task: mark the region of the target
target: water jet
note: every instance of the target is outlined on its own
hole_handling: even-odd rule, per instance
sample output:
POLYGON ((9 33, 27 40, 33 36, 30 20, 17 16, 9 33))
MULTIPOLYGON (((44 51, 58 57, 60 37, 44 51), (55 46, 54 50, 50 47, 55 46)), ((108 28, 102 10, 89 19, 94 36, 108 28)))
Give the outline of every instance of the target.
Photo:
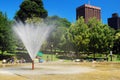
POLYGON ((26 24, 28 23, 24 24, 21 22, 17 22, 13 27, 14 32, 16 33, 23 43, 26 49, 29 54, 31 59, 32 59, 32 71, 34 68, 34 60, 36 56, 42 45, 47 38, 49 34, 52 30, 53 29, 53 25, 48 25, 44 23, 41 23, 37 25, 33 24, 26 24))

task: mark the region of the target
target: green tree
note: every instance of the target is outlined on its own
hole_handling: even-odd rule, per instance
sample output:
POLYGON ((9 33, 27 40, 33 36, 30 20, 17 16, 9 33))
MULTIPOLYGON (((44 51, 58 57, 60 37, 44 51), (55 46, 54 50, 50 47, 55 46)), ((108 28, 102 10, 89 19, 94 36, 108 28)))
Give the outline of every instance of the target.
POLYGON ((46 23, 49 24, 53 24, 54 28, 54 29, 51 34, 48 40, 48 44, 50 44, 47 46, 53 45, 54 47, 53 48, 57 50, 65 50, 65 45, 67 42, 65 36, 67 30, 69 26, 70 27, 71 24, 67 19, 58 17, 59 16, 50 16, 52 17, 47 17, 45 20, 46 23))
POLYGON ((115 34, 114 46, 113 49, 114 53, 120 53, 120 30, 117 30, 115 34))
POLYGON ((28 19, 25 21, 26 23, 31 24, 38 25, 43 22, 43 19, 38 17, 34 17, 30 18, 26 18, 28 19))
POLYGON ((16 21, 17 20, 20 20, 24 22, 27 18, 38 17, 42 18, 46 18, 48 14, 48 12, 44 9, 42 0, 24 0, 20 6, 20 10, 18 11, 17 12, 15 16, 16 21))
POLYGON ((88 23, 90 35, 90 36, 89 51, 94 53, 94 59, 95 57, 95 53, 101 53, 110 51, 110 48, 114 47, 113 46, 114 34, 114 30, 113 30, 107 25, 102 24, 102 23, 95 18, 91 18, 93 19, 90 19, 88 23))
POLYGON ((70 34, 70 41, 72 42, 76 52, 81 52, 88 51, 88 45, 90 40, 89 39, 89 31, 88 27, 85 23, 83 17, 81 17, 75 22, 77 23, 72 24, 69 30, 70 34))
POLYGON ((12 27, 12 22, 8 20, 7 16, 5 15, 7 14, 3 14, 1 11, 0 13, 0 49, 2 52, 3 53, 5 51, 9 52, 14 51, 15 48, 14 39, 12 35, 12 28, 11 25, 12 27))
POLYGON ((54 15, 56 16, 50 16, 45 19, 45 22, 48 24, 53 24, 57 27, 70 27, 71 23, 65 18, 59 18, 61 17, 54 15))

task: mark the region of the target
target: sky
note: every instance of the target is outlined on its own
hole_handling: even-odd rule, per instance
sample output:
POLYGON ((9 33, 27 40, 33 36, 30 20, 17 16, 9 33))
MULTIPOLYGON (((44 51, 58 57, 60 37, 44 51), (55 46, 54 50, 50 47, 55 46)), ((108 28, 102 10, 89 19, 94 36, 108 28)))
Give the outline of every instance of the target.
MULTIPOLYGON (((56 15, 62 18, 66 18, 67 20, 71 22, 75 22, 76 20, 76 8, 84 4, 88 4, 88 3, 93 6, 96 6, 101 8, 101 19, 104 24, 107 24, 107 19, 111 17, 113 13, 118 13, 120 16, 120 0, 43 0, 44 7, 48 12, 48 16, 51 16, 56 15)), ((2 11, 2 12, 7 14, 8 18, 12 20, 16 13, 19 9, 20 4, 25 0, 0 0, 0 11, 2 11)))

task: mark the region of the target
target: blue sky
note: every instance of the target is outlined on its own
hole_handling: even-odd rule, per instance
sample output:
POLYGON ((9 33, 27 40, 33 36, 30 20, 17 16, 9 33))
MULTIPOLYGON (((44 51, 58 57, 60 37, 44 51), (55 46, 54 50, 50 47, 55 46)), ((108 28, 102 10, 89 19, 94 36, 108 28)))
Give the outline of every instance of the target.
MULTIPOLYGON (((112 13, 118 13, 120 16, 120 0, 43 0, 44 6, 44 7, 48 12, 49 16, 57 15, 63 18, 65 18, 69 20, 67 21, 74 22, 76 21, 76 8, 84 4, 87 4, 89 1, 91 5, 101 7, 101 18, 103 23, 107 24, 107 18, 111 17, 112 13)), ((25 0, 0 0, 0 11, 4 12, 2 13, 7 13, 7 15, 9 19, 13 19, 14 16, 17 10, 19 10, 19 5, 25 0)))

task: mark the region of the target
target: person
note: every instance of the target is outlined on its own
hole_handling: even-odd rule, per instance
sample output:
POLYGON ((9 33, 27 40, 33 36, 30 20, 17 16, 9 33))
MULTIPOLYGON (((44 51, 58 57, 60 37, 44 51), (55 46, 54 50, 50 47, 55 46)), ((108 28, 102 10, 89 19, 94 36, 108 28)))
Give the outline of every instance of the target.
POLYGON ((20 63, 25 63, 26 61, 23 57, 20 59, 20 63))
POLYGON ((12 58, 14 57, 10 58, 10 63, 14 63, 14 58, 12 58))
POLYGON ((49 56, 47 56, 46 62, 50 61, 49 56))
POLYGON ((38 57, 39 63, 43 63, 44 61, 41 56, 39 58, 38 57))

